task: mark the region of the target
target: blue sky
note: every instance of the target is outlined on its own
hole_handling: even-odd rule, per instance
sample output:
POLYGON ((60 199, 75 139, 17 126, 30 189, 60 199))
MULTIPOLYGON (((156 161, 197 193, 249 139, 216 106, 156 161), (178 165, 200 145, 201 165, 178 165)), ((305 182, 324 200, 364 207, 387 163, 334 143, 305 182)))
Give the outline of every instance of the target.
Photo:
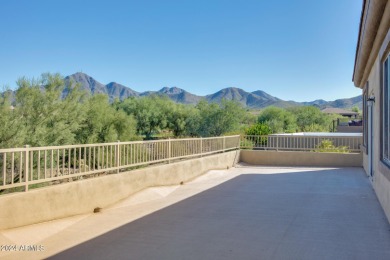
POLYGON ((209 0, 177 1, 163 0, 157 1, 145 0, 133 1, 29 0, 2 0, 0 4, 0 86, 16 87, 15 82, 20 76, 37 77, 44 72, 57 72, 65 76, 81 71, 106 84, 114 80, 137 91, 157 90, 165 86, 176 86, 198 95, 210 94, 227 87, 237 87, 249 91, 261 90, 285 100, 310 101, 317 99, 331 100, 359 95, 361 91, 353 86, 352 76, 362 0, 295 0, 265 1, 229 0, 221 1, 209 0))

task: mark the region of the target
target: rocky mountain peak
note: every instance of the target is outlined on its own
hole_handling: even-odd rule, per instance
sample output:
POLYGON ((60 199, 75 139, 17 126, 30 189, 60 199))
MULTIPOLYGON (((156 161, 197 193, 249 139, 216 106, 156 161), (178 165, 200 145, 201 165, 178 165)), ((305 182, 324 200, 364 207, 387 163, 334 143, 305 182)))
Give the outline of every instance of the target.
POLYGON ((248 92, 240 88, 232 87, 225 88, 215 93, 203 97, 201 96, 195 95, 175 86, 176 87, 164 87, 158 91, 147 91, 140 93, 116 82, 111 82, 105 85, 95 80, 95 79, 84 73, 78 72, 65 78, 66 81, 72 80, 77 83, 80 83, 83 89, 92 94, 103 93, 108 95, 111 100, 118 98, 121 100, 132 96, 139 97, 137 96, 161 95, 165 95, 175 102, 186 104, 197 104, 201 99, 205 99, 209 102, 214 102, 219 103, 223 100, 233 100, 239 102, 245 107, 257 109, 261 109, 269 106, 286 107, 307 105, 311 106, 328 107, 349 108, 356 105, 361 108, 362 104, 362 100, 361 96, 348 99, 341 99, 329 102, 322 100, 318 100, 310 102, 303 102, 285 101, 271 95, 261 90, 250 92, 248 92))

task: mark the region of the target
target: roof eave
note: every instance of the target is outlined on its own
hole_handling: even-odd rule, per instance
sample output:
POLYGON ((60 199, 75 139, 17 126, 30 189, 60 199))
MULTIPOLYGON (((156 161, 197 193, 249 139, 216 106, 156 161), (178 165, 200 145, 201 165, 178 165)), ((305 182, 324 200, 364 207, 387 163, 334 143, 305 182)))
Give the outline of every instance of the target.
POLYGON ((369 1, 363 0, 363 4, 359 28, 358 42, 356 48, 354 69, 352 81, 356 87, 363 88, 365 83, 368 72, 371 68, 388 29, 388 21, 381 22, 386 9, 390 9, 385 5, 389 2, 386 0, 371 0, 369 1))

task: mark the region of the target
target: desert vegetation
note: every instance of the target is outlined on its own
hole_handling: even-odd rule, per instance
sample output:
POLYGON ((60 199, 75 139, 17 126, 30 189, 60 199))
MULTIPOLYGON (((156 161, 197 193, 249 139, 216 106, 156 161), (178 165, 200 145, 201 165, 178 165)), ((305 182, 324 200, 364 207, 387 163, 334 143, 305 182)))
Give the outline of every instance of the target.
POLYGON ((110 102, 108 96, 101 94, 91 96, 82 91, 79 85, 74 83, 66 84, 63 77, 58 74, 44 74, 38 79, 20 78, 17 82, 17 89, 13 91, 4 91, 0 97, 0 148, 21 147, 27 144, 31 146, 47 146, 71 144, 102 143, 120 140, 125 141, 158 138, 162 136, 177 137, 202 137, 244 133, 252 135, 260 134, 265 135, 273 133, 289 133, 303 131, 330 131, 332 116, 323 114, 318 108, 309 106, 289 108, 268 107, 264 109, 256 116, 236 102, 224 100, 220 103, 212 103, 202 100, 195 105, 185 105, 176 103, 164 96, 156 95, 135 98, 131 97, 122 101, 116 100, 110 102))

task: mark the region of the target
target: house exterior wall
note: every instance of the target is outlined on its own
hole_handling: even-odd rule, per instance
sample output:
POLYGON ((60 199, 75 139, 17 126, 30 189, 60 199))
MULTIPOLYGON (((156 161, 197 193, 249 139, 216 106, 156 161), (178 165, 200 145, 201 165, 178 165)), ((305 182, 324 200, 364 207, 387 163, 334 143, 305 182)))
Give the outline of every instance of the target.
MULTIPOLYGON (((372 120, 373 124, 372 153, 372 173, 373 171, 372 184, 374 189, 387 217, 390 223, 390 167, 384 164, 381 160, 381 127, 382 123, 381 112, 382 100, 381 102, 382 82, 382 74, 383 62, 389 53, 390 43, 390 32, 389 27, 390 15, 390 5, 388 2, 384 7, 382 19, 377 27, 371 27, 364 30, 364 26, 361 25, 360 32, 360 41, 363 41, 364 34, 372 35, 375 30, 377 33, 374 43, 370 48, 358 46, 355 66, 354 79, 355 85, 363 89, 363 93, 368 86, 367 97, 375 97, 375 101, 373 105, 373 116, 372 120), (362 55, 360 50, 365 48, 365 52, 370 52, 369 57, 371 58, 365 64, 359 64, 359 59, 362 55), (356 66, 365 67, 364 72, 361 77, 357 75, 356 66), (380 45, 376 44, 380 36, 384 39, 380 41, 380 45), (375 58, 373 64, 369 61, 375 58)), ((363 167, 369 177, 369 161, 370 151, 366 152, 366 147, 363 147, 363 167)), ((364 5, 363 13, 367 13, 367 10, 375 8, 375 1, 373 1, 369 7, 369 1, 364 5)), ((368 124, 367 118, 365 118, 363 123, 368 124)), ((366 21, 362 19, 363 25, 366 21)))
MULTIPOLYGON (((375 191, 388 219, 390 222, 390 168, 382 163, 381 158, 381 103, 380 99, 381 95, 381 76, 382 58, 379 54, 373 66, 368 80, 370 88, 369 91, 369 96, 375 96, 376 100, 373 106, 373 140, 372 159, 373 157, 372 168, 373 174, 372 183, 375 191)), ((368 176, 369 175, 368 162, 369 153, 363 152, 363 166, 368 176)), ((389 44, 389 38, 382 44, 387 45, 389 44)))

